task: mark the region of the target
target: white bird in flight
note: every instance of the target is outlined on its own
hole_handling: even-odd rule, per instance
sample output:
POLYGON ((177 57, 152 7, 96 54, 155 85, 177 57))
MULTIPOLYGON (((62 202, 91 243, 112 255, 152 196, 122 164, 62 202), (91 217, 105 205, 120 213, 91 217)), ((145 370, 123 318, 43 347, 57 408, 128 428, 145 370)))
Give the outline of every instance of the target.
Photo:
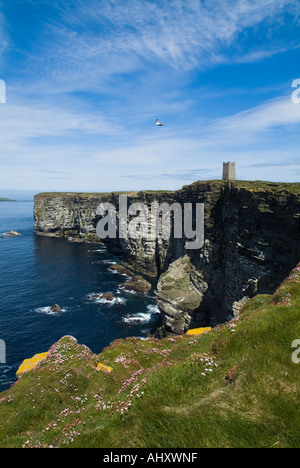
POLYGON ((156 121, 156 125, 159 126, 164 126, 163 122, 162 124, 157 118, 156 121))

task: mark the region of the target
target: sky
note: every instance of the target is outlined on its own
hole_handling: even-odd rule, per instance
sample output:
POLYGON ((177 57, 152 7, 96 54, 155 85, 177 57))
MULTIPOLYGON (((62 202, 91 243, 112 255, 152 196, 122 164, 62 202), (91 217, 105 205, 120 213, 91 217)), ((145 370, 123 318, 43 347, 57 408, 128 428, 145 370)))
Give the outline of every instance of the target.
POLYGON ((97 192, 132 190, 176 190, 197 180, 221 179, 223 162, 236 161, 238 179, 299 182, 300 173, 300 0, 19 0, 0 0, 0 120, 0 194, 6 190, 97 192), (155 125, 156 118, 165 124, 161 128, 155 125))

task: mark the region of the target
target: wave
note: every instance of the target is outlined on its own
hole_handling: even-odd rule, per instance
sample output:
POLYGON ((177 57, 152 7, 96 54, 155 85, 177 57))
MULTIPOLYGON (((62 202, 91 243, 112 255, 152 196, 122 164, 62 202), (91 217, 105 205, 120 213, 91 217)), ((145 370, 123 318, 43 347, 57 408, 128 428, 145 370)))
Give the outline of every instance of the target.
POLYGON ((120 273, 116 270, 113 270, 109 268, 107 268, 107 271, 113 274, 117 274, 120 273))
POLYGON ((117 262, 112 260, 100 260, 96 261, 96 263, 103 264, 113 265, 117 264, 117 262))
POLYGON ((118 289, 119 292, 123 294, 124 293, 130 294, 132 295, 136 295, 140 294, 139 292, 132 289, 124 289, 126 288, 122 285, 120 285, 118 289))
POLYGON ((114 299, 113 300, 109 300, 105 298, 101 297, 104 293, 102 292, 99 292, 95 293, 91 293, 86 296, 86 298, 90 301, 92 301, 98 304, 115 305, 123 305, 126 303, 126 299, 121 297, 114 297, 114 299))
POLYGON ((141 324, 139 323, 147 324, 156 321, 157 317, 157 316, 160 312, 157 306, 153 304, 154 305, 148 305, 147 308, 147 312, 142 312, 134 314, 129 314, 123 317, 122 320, 124 323, 133 324, 141 324))
MULTIPOLYGON (((100 265, 102 264, 107 265, 114 265, 118 263, 116 261, 108 260, 94 260, 96 261, 92 261, 91 264, 95 264, 100 265)), ((108 268, 109 271, 112 272, 113 272, 113 271, 108 268)))
POLYGON ((155 304, 150 304, 147 307, 147 311, 148 309, 149 313, 154 314, 160 314, 160 311, 159 307, 155 304))
MULTIPOLYGON (((132 278, 132 276, 126 273, 122 273, 116 269, 112 269, 109 267, 108 266, 107 271, 111 273, 116 274, 125 278, 129 280, 133 279, 132 278)), ((112 264, 110 265, 117 264, 117 262, 112 262, 108 261, 106 262, 112 264)))
POLYGON ((47 307, 42 307, 34 309, 35 312, 38 313, 46 315, 56 316, 61 314, 62 313, 66 312, 66 310, 65 308, 61 308, 60 312, 54 311, 53 311, 51 306, 45 306, 47 307))
POLYGON ((136 313, 138 314, 133 314, 127 315, 122 318, 122 322, 132 324, 145 323, 149 323, 152 321, 151 318, 151 314, 147 313, 136 313))

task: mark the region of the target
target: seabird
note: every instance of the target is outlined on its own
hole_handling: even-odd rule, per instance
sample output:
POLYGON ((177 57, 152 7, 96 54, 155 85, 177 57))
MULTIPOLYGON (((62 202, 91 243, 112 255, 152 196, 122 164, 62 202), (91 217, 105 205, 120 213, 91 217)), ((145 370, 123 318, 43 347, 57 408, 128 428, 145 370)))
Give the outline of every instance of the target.
POLYGON ((156 119, 156 125, 159 126, 163 126, 165 125, 161 123, 161 121, 160 123, 158 119, 156 119))

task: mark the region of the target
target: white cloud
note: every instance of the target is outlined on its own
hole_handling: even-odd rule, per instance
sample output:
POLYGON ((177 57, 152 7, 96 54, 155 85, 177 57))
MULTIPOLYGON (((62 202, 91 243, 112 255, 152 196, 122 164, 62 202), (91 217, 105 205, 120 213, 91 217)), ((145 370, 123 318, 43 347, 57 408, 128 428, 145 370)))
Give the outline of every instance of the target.
POLYGON ((258 142, 262 138, 266 138, 268 132, 272 132, 276 130, 288 130, 293 134, 294 126, 300 124, 300 105, 294 104, 291 99, 292 95, 292 88, 291 95, 270 100, 258 106, 221 119, 217 119, 205 129, 210 133, 218 135, 218 138, 225 138, 235 143, 247 142, 255 138, 258 142))
POLYGON ((94 112, 79 110, 73 110, 69 107, 48 104, 45 102, 42 104, 34 104, 26 103, 17 105, 8 103, 4 105, 0 106, 0 135, 2 154, 7 150, 17 149, 32 143, 32 140, 37 140, 46 137, 61 137, 70 138, 76 136, 87 136, 90 134, 105 135, 122 134, 121 127, 115 123, 110 121, 99 112, 94 112))
MULTIPOLYGON (((135 174, 137 169, 153 172, 153 168, 160 167, 160 173, 170 173, 170 166, 174 169, 183 167, 187 170, 186 162, 196 168, 201 157, 203 169, 208 169, 213 160, 221 160, 232 151, 238 152, 242 155, 247 153, 247 144, 258 146, 262 144, 272 146, 277 135, 289 144, 290 135, 297 134, 300 122, 300 105, 293 104, 290 96, 285 96, 278 99, 270 100, 258 106, 221 119, 203 120, 196 126, 165 128, 159 134, 153 123, 153 131, 141 132, 135 135, 133 131, 126 133, 125 129, 107 120, 99 113, 84 113, 67 111, 58 107, 17 106, 8 104, 0 106, 0 116, 2 123, 0 131, 2 161, 8 164, 7 155, 14 154, 15 159, 20 158, 31 165, 45 161, 46 169, 67 171, 71 161, 73 166, 86 164, 84 170, 91 171, 92 167, 105 166, 122 174, 135 174), (110 144, 107 148, 101 142, 103 137, 111 136, 110 144), (54 167, 47 166, 48 162, 55 163, 54 167)), ((293 148, 286 147, 287 152, 293 148)), ((254 160, 253 164, 262 160, 254 160)))
POLYGON ((167 65, 179 72, 196 68, 202 69, 219 62, 253 62, 277 54, 291 46, 278 41, 273 33, 274 23, 279 25, 281 21, 280 15, 291 12, 296 23, 299 5, 296 0, 225 0, 219 2, 192 0, 145 1, 135 0, 112 1, 104 0, 77 0, 68 2, 58 2, 58 17, 48 24, 44 23, 47 30, 47 39, 43 38, 39 49, 40 55, 30 58, 33 64, 35 59, 39 66, 43 65, 47 75, 58 81, 69 80, 69 85, 84 85, 84 80, 91 85, 117 73, 131 73, 140 69, 145 69, 147 62, 159 69, 161 64, 167 65), (243 38, 250 29, 256 28, 264 22, 264 38, 267 43, 253 50, 243 49, 243 38))

